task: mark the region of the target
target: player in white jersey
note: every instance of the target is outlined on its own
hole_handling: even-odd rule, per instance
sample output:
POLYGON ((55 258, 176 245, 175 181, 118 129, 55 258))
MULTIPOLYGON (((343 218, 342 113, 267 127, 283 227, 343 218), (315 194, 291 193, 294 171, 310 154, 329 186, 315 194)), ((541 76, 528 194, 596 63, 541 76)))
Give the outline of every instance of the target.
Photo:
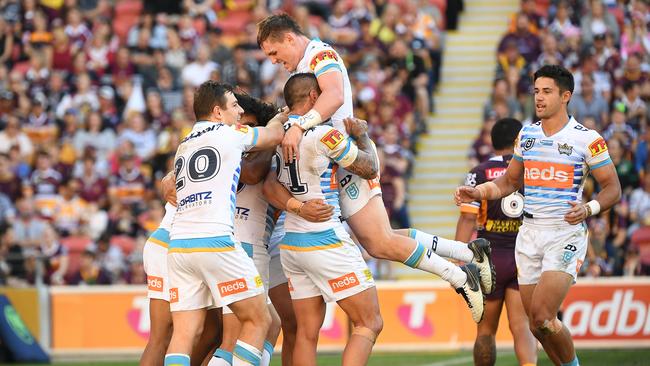
POLYGON ((567 114, 567 106, 572 94, 574 83, 572 74, 561 66, 542 66, 534 75, 535 87, 535 111, 541 120, 522 129, 516 142, 514 155, 504 175, 494 180, 474 187, 463 186, 456 189, 455 198, 457 204, 468 203, 477 200, 493 200, 506 196, 524 186, 524 221, 519 230, 515 251, 521 299, 530 321, 531 330, 556 365, 579 365, 578 360, 569 331, 556 316, 560 306, 576 277, 586 253, 588 243, 585 219, 611 207, 620 199, 621 190, 616 171, 608 155, 606 143, 598 133, 585 127, 567 114), (582 189, 588 174, 592 174, 602 189, 594 200, 582 203, 582 189))
POLYGON ((170 287, 170 304, 174 329, 165 360, 165 365, 189 365, 191 351, 202 330, 207 308, 229 306, 243 324, 234 350, 233 365, 259 364, 262 354, 262 347, 270 322, 262 281, 253 263, 233 236, 233 217, 235 213, 235 196, 240 170, 242 152, 258 149, 267 149, 279 143, 283 135, 282 117, 272 120, 267 127, 253 128, 236 124, 243 112, 229 85, 208 81, 200 86, 194 95, 194 112, 198 119, 191 132, 180 144, 176 154, 174 168, 178 205, 171 232, 168 256, 168 268, 170 287))
MULTIPOLYGON (((307 129, 299 146, 304 159, 282 166, 276 178, 272 171, 267 179, 276 179, 291 191, 294 197, 289 205, 299 207, 304 200, 323 199, 334 208, 334 215, 325 222, 309 222, 293 212, 287 212, 284 226, 286 234, 280 243, 283 270, 289 281, 290 291, 298 325, 293 364, 304 365, 315 365, 318 336, 325 315, 325 302, 337 302, 350 318, 354 326, 349 342, 342 355, 342 364, 361 365, 366 364, 376 338, 383 326, 374 281, 358 249, 341 224, 337 182, 335 172, 340 165, 368 179, 377 175, 378 167, 376 156, 366 132, 365 122, 350 120, 350 132, 356 143, 331 126, 321 125, 307 129)), ((293 112, 298 112, 309 98, 305 95, 300 102, 289 102, 293 112)), ((300 74, 292 76, 285 86, 285 90, 300 81, 300 74)), ((282 150, 278 149, 283 162, 282 150)))
MULTIPOLYGON (((471 296, 464 287, 467 282, 467 275, 453 264, 446 264, 431 256, 432 251, 441 256, 476 264, 479 269, 481 287, 485 293, 490 293, 494 286, 493 268, 491 263, 489 242, 481 240, 467 244, 433 235, 414 229, 392 230, 381 196, 378 179, 367 181, 340 168, 338 174, 342 215, 352 229, 361 244, 373 257, 401 262, 411 267, 437 274, 452 284, 468 302, 474 320, 478 322, 482 316, 482 305, 472 303, 471 296)), ((345 65, 336 51, 330 46, 317 39, 309 40, 290 16, 285 14, 269 16, 259 23, 257 41, 263 51, 275 63, 280 63, 291 73, 311 73, 315 75, 322 93, 311 109, 298 119, 287 132, 283 141, 284 159, 299 159, 296 149, 304 130, 330 119, 336 128, 344 133, 343 118, 352 117, 352 91, 345 65)))

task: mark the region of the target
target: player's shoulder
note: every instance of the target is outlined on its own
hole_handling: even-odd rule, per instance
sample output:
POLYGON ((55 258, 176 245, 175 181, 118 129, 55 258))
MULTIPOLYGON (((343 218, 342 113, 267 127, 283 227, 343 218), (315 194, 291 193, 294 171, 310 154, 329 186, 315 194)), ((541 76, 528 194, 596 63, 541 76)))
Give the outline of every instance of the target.
POLYGON ((585 144, 589 144, 599 139, 602 139, 602 137, 598 131, 588 128, 583 125, 577 121, 573 118, 571 118, 569 127, 565 132, 570 135, 574 139, 585 144))
POLYGON ((226 126, 222 123, 206 123, 200 122, 195 125, 190 133, 186 137, 181 140, 181 144, 184 143, 195 140, 199 138, 208 134, 214 133, 218 131, 223 131, 228 129, 223 127, 226 126))
POLYGON ((346 138, 345 134, 333 127, 329 125, 319 125, 314 127, 313 131, 306 131, 305 137, 310 137, 311 139, 318 140, 318 144, 331 150, 333 150, 339 146, 346 138))

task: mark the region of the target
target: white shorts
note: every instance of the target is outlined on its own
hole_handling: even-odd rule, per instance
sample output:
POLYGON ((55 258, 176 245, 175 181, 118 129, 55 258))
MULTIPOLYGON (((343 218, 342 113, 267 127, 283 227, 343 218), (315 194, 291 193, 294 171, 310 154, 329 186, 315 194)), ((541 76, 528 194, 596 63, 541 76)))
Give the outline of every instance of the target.
POLYGON ((540 219, 531 219, 525 218, 522 226, 520 227, 516 242, 515 255, 519 285, 537 284, 542 273, 548 271, 560 271, 570 274, 575 281, 580 268, 585 259, 588 243, 588 237, 586 228, 584 224, 573 225, 565 224, 557 224, 549 225, 539 224, 540 219))
POLYGON ((275 287, 288 282, 283 270, 281 260, 281 256, 278 251, 277 255, 272 256, 269 265, 269 290, 275 287))
POLYGON ((263 282, 253 262, 238 243, 231 236, 217 236, 219 237, 171 240, 168 255, 168 268, 170 287, 170 311, 191 310, 214 307, 222 307, 232 303, 256 296, 264 292, 263 282))
POLYGON ((157 299, 169 301, 169 290, 167 262, 167 255, 169 243, 169 233, 166 229, 157 228, 147 240, 143 249, 143 263, 145 272, 147 276, 148 289, 147 296, 150 299, 157 299))
POLYGON ((337 228, 315 233, 286 233, 280 245, 283 269, 288 280, 291 299, 299 299, 322 296, 326 302, 334 302, 347 298, 367 289, 375 286, 371 273, 363 259, 361 253, 341 225, 337 228))
MULTIPOLYGON (((270 303, 270 300, 268 299, 269 279, 269 267, 270 257, 265 247, 242 242, 241 245, 244 250, 249 258, 253 259, 254 264, 261 278, 267 298, 267 302, 270 303)), ((232 310, 227 306, 223 306, 223 314, 233 314, 232 310)))
MULTIPOLYGON (((365 207, 371 198, 377 195, 381 195, 380 181, 379 176, 371 180, 366 180, 340 167, 339 167, 336 174, 339 182, 339 195, 341 212, 343 219, 347 219, 365 207)), ((373 145, 376 152, 376 147, 373 145)))

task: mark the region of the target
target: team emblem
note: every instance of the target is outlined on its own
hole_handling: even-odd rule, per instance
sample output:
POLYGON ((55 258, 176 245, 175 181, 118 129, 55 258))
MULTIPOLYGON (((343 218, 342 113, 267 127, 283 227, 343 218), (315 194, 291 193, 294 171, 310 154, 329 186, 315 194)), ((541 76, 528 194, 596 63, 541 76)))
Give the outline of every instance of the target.
POLYGON ((356 184, 357 183, 353 183, 345 189, 346 192, 351 199, 357 199, 359 195, 359 190, 356 184))
POLYGON ((249 128, 247 126, 238 124, 235 126, 235 130, 241 132, 245 134, 248 133, 249 128))
POLYGON ((321 62, 327 60, 332 60, 338 62, 338 57, 334 51, 330 50, 326 50, 321 52, 320 52, 312 58, 311 62, 310 63, 310 68, 313 72, 320 61, 321 62))
POLYGON ((527 138, 524 142, 523 149, 524 151, 528 151, 529 150, 534 146, 535 142, 535 138, 527 138))
POLYGON ((558 150, 560 154, 564 154, 568 156, 572 155, 573 147, 569 145, 566 143, 562 144, 558 143, 558 150))
POLYGON ((589 149, 591 153, 592 157, 599 155, 608 150, 605 140, 601 137, 589 145, 589 149))

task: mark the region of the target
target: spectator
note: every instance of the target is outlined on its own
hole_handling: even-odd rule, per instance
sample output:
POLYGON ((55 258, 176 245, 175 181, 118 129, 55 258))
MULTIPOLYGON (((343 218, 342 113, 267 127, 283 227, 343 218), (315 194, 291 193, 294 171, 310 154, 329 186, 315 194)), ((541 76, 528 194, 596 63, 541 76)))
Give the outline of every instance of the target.
POLYGON ((216 27, 213 27, 208 30, 207 35, 207 44, 210 50, 210 59, 220 65, 224 64, 232 58, 232 50, 226 46, 222 33, 224 32, 220 28, 216 27))
POLYGON ((70 276, 67 283, 73 285, 107 285, 112 283, 110 273, 96 262, 96 253, 90 249, 86 249, 82 254, 80 258, 80 269, 70 276))
POLYGON ((645 57, 649 54, 650 48, 650 35, 647 29, 646 20, 643 14, 638 11, 632 11, 632 22, 625 25, 623 33, 621 37, 621 56, 625 61, 631 53, 637 53, 642 55, 645 57))
POLYGON ((237 85, 241 90, 253 96, 258 97, 261 95, 258 84, 259 64, 247 56, 246 48, 242 45, 237 45, 234 49, 232 60, 224 64, 221 73, 221 75, 223 82, 233 85, 237 85))
POLYGON ((603 132, 602 136, 608 141, 614 137, 619 139, 623 146, 623 149, 629 150, 632 146, 636 139, 637 135, 633 128, 627 123, 626 114, 627 109, 623 103, 618 102, 614 104, 614 108, 611 115, 611 123, 607 129, 603 132))
POLYGON ((585 16, 581 19, 581 36, 583 44, 590 47, 593 44, 594 34, 603 33, 606 29, 611 33, 614 39, 618 40, 620 37, 620 29, 613 15, 606 10, 602 0, 590 0, 590 8, 585 16))
POLYGON ((44 234, 46 224, 36 216, 33 200, 29 198, 21 198, 16 203, 17 216, 13 223, 13 232, 15 243, 22 248, 36 248, 40 245, 40 241, 44 234))
POLYGON ((581 54, 580 61, 580 69, 574 73, 574 93, 581 93, 582 77, 588 74, 592 76, 593 86, 595 93, 601 94, 606 101, 611 100, 611 82, 609 76, 606 72, 599 70, 597 60, 594 54, 589 49, 581 54))
POLYGON ((530 63, 538 59, 541 52, 540 40, 536 35, 530 32, 530 24, 529 17, 524 13, 518 13, 516 20, 516 28, 514 31, 507 34, 501 39, 498 49, 500 54, 506 51, 506 48, 514 44, 527 63, 530 63))
POLYGON ((59 27, 53 30, 53 47, 51 61, 51 68, 56 71, 71 71, 73 58, 73 50, 68 37, 63 29, 59 27))
POLYGON ((608 150, 613 163, 614 163, 621 186, 622 191, 627 194, 631 193, 632 190, 638 186, 639 182, 638 174, 632 162, 626 155, 627 155, 623 145, 618 138, 614 137, 607 140, 608 150))
POLYGON ((637 132, 644 130, 646 125, 646 118, 647 108, 645 102, 640 97, 640 86, 638 83, 630 82, 623 83, 623 94, 621 101, 625 106, 627 113, 626 117, 629 124, 637 132))
POLYGON ((571 10, 567 2, 568 1, 560 1, 558 4, 556 13, 553 21, 549 27, 550 32, 556 37, 560 39, 565 37, 570 34, 574 34, 580 31, 572 22, 570 18, 570 14, 571 10))
POLYGON ((77 8, 72 8, 67 15, 67 25, 65 28, 65 33, 69 38, 71 42, 73 53, 75 53, 79 50, 84 48, 85 44, 92 36, 92 34, 86 25, 83 21, 81 12, 77 8))
POLYGON ((21 183, 19 179, 13 171, 12 171, 10 163, 10 159, 8 155, 4 153, 0 153, 0 193, 6 195, 11 202, 16 202, 21 194, 21 183))
POLYGON ((7 116, 7 122, 4 130, 0 131, 0 153, 8 153, 12 146, 16 146, 20 157, 24 161, 30 161, 33 151, 33 146, 28 136, 20 130, 20 120, 14 115, 7 116))
POLYGON ((517 101, 513 96, 514 94, 506 79, 498 78, 493 81, 493 90, 490 99, 484 104, 483 111, 483 119, 487 120, 490 115, 494 114, 499 106, 507 110, 507 115, 499 116, 499 118, 511 117, 521 119, 521 108, 517 101))
POLYGON ((79 188, 79 197, 88 202, 95 203, 103 207, 106 203, 106 195, 108 191, 108 183, 106 179, 100 176, 96 167, 96 158, 91 154, 85 154, 83 159, 80 173, 76 174, 77 185, 79 188))
POLYGON ((543 37, 542 52, 536 61, 534 69, 538 68, 545 65, 563 65, 563 56, 559 51, 556 37, 552 34, 548 34, 543 37))
POLYGON ((117 200, 122 203, 128 205, 135 205, 141 203, 142 198, 145 188, 145 179, 140 170, 136 165, 135 156, 127 153, 121 156, 120 161, 120 167, 116 176, 111 177, 109 188, 109 195, 112 200, 117 200))
POLYGON ((6 225, 12 223, 15 217, 15 210, 13 206, 12 202, 6 194, 0 192, 0 226, 4 227, 6 225))
POLYGON ((130 141, 135 147, 135 151, 138 157, 142 160, 146 160, 150 159, 155 151, 156 141, 155 134, 152 129, 147 126, 147 123, 142 115, 136 112, 132 112, 127 118, 127 120, 125 128, 118 138, 118 144, 125 140, 130 141))
POLYGON ((63 119, 64 113, 70 109, 75 109, 82 112, 91 110, 95 111, 99 109, 99 101, 96 92, 90 87, 92 86, 90 77, 87 73, 78 75, 76 82, 76 92, 66 94, 56 108, 56 116, 63 119))
POLYGON ((650 218, 650 174, 646 174, 640 187, 635 189, 630 196, 630 208, 629 217, 632 224, 628 231, 628 236, 632 236, 630 235, 639 228, 646 218, 650 218))
POLYGON ((62 285, 65 283, 64 278, 68 269, 69 262, 68 251, 60 242, 56 232, 51 226, 46 225, 44 229, 40 245, 40 250, 45 266, 45 283, 53 285, 62 285))
POLYGON ((381 180, 382 192, 386 192, 384 198, 384 203, 394 228, 398 229, 410 227, 406 199, 406 183, 403 177, 408 167, 408 161, 405 157, 405 153, 399 143, 399 133, 395 125, 387 125, 383 135, 383 172, 380 178, 381 180))
POLYGON ((205 43, 198 46, 196 61, 186 65, 183 69, 181 77, 183 81, 184 85, 189 85, 194 87, 198 87, 202 83, 209 79, 211 73, 219 68, 219 65, 209 59, 210 51, 205 43))
POLYGON ((32 173, 30 179, 30 183, 34 196, 34 202, 36 207, 43 216, 50 217, 53 213, 53 209, 58 198, 58 190, 63 178, 61 174, 53 168, 52 158, 48 152, 44 151, 39 151, 36 158, 36 168, 32 173))
POLYGON ((62 236, 74 236, 82 233, 82 226, 85 221, 87 203, 79 197, 78 193, 79 187, 78 182, 74 180, 70 180, 59 188, 59 198, 54 207, 54 226, 62 236))
POLYGON ((111 282, 116 282, 124 272, 126 270, 125 265, 125 259, 122 250, 116 245, 111 245, 110 238, 106 235, 102 235, 94 243, 89 245, 89 250, 95 253, 96 261, 100 267, 106 270, 110 274, 111 282))
POLYGON ((577 121, 584 121, 585 118, 593 118, 595 122, 595 129, 600 130, 609 123, 609 109, 607 103, 600 93, 596 93, 594 89, 594 82, 592 74, 584 74, 580 81, 581 85, 579 94, 578 91, 572 95, 569 105, 569 111, 577 121))

